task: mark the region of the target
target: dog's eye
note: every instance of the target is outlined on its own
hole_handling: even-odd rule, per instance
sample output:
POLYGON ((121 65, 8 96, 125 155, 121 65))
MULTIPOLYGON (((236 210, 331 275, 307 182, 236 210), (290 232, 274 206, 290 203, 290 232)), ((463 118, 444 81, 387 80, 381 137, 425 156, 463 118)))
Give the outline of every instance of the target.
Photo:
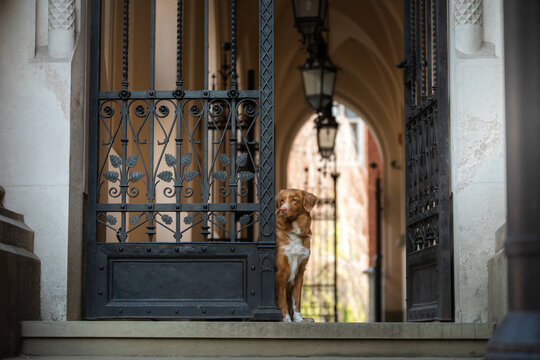
POLYGON ((282 198, 280 201, 280 204, 283 204, 284 202, 284 200, 282 198))
POLYGON ((293 202, 297 202, 297 199, 295 198, 293 198, 293 202))

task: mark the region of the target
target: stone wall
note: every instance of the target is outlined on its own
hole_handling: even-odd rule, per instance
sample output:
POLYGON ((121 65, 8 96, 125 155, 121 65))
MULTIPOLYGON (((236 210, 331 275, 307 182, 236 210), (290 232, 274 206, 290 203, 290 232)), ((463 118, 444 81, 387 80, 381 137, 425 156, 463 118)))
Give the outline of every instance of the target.
POLYGON ((454 225, 454 255, 456 322, 484 322, 488 320, 488 261, 495 252, 495 232, 506 220, 505 138, 503 44, 502 0, 455 0, 449 2, 449 54, 451 161, 454 225))
MULTIPOLYGON (((27 224, 35 231, 35 253, 43 262, 41 273, 41 313, 44 320, 66 320, 67 286, 68 269, 67 264, 70 167, 70 126, 78 119, 72 119, 72 86, 84 90, 84 84, 74 84, 72 69, 73 41, 70 48, 56 41, 56 50, 48 48, 48 31, 62 30, 65 39, 77 39, 77 26, 73 26, 80 14, 80 1, 58 1, 34 0, 30 1, 6 0, 0 2, 0 104, 3 110, 0 119, 2 126, 0 133, 0 182, 5 186, 7 193, 5 201, 6 207, 25 215, 27 224)), ((83 148, 83 143, 74 145, 83 148)))

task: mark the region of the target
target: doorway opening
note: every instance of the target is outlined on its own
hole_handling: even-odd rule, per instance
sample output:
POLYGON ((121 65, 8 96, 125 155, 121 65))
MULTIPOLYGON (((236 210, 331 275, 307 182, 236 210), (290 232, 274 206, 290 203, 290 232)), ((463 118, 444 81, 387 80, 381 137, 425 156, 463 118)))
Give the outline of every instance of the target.
MULTIPOLYGON (((102 66, 102 74, 93 80, 102 82, 95 90, 103 108, 94 104, 93 121, 120 123, 120 115, 143 123, 150 113, 161 143, 150 147, 150 140, 138 139, 147 133, 128 130, 116 144, 108 136, 114 126, 104 125, 93 135, 106 135, 100 144, 111 142, 111 152, 95 150, 93 167, 100 163, 100 173, 113 186, 121 180, 116 165, 124 170, 124 181, 143 183, 142 177, 153 178, 142 186, 151 201, 121 188, 127 200, 116 204, 114 187, 102 186, 103 198, 94 195, 95 211, 100 221, 95 232, 102 235, 104 245, 125 241, 131 234, 135 244, 143 239, 168 238, 174 253, 176 242, 201 243, 205 240, 217 243, 225 238, 254 243, 263 226, 254 213, 260 210, 255 200, 258 195, 264 195, 261 217, 266 223, 263 238, 272 244, 273 194, 268 190, 293 186, 302 188, 306 180, 305 166, 300 165, 298 183, 289 183, 287 170, 294 137, 310 110, 302 97, 303 90, 298 67, 306 60, 296 36, 291 36, 294 21, 290 1, 278 0, 261 10, 256 2, 238 1, 238 13, 232 16, 233 2, 209 1, 186 1, 183 15, 176 9, 181 2, 152 0, 156 11, 147 11, 145 3, 121 2, 103 1, 103 23, 100 28, 103 48, 94 61, 102 66), (198 158, 203 169, 188 168, 190 181, 200 180, 202 191, 186 199, 177 190, 173 200, 165 185, 172 184, 174 163, 194 167, 198 158), (243 164, 251 168, 241 170, 253 199, 246 198, 246 206, 235 198, 231 203, 215 201, 216 207, 206 207, 208 201, 228 194, 227 186, 236 195, 242 195, 224 169, 243 164), (135 142, 159 159, 152 171, 143 171, 143 157, 135 142), (234 57, 237 78, 234 91, 228 92, 233 82, 220 81, 218 74, 231 72, 234 57), (162 125, 175 136, 180 128, 166 122, 180 121, 189 137, 174 139, 161 130, 162 125), (231 117, 231 136, 221 136, 220 120, 231 117), (208 143, 216 142, 232 156, 199 144, 199 137, 208 143), (271 107, 256 106, 250 101, 262 97, 273 103, 271 107), (229 185, 220 189, 208 190, 212 181, 229 185), (264 175, 263 189, 252 183, 260 174, 264 175), (267 138, 248 136, 249 131, 264 133, 267 138), (215 171, 206 171, 204 162, 216 165, 215 171), (201 106, 189 105, 187 100, 200 102, 201 106), (242 119, 253 125, 246 128, 241 125, 242 119), (167 148, 166 137, 177 152, 167 148), (164 203, 156 208, 154 199, 164 203), (142 73, 137 70, 151 68, 155 69, 142 73), (187 19, 184 27, 177 19, 187 19), (98 200, 111 203, 104 207, 98 200), (131 23, 123 15, 131 14, 131 23), (252 233, 242 225, 251 225, 252 233), (158 194, 153 198, 154 184, 158 194)), ((382 240, 384 279, 379 302, 365 300, 370 291, 359 290, 363 310, 340 312, 339 308, 321 313, 321 317, 342 321, 370 320, 370 305, 380 303, 385 321, 403 321, 405 308, 405 229, 409 229, 406 244, 419 245, 408 251, 412 256, 438 253, 438 241, 433 241, 436 208, 424 189, 430 186, 429 195, 442 193, 437 184, 443 184, 448 174, 440 171, 442 181, 423 170, 438 171, 432 164, 444 164, 445 141, 436 141, 446 115, 447 104, 432 102, 427 109, 422 102, 412 113, 402 99, 426 102, 435 98, 422 96, 415 88, 425 89, 427 69, 443 100, 446 93, 445 55, 446 9, 436 0, 374 0, 358 2, 330 2, 328 25, 332 30, 328 43, 329 55, 340 69, 334 97, 368 122, 385 161, 372 170, 384 189, 380 229, 382 240), (425 46, 438 57, 428 56, 430 66, 419 58, 425 46), (417 226, 409 226, 409 218, 432 217, 417 226), (421 174, 413 181, 405 180, 405 174, 421 174), (404 113, 415 119, 404 126, 404 113), (403 60, 404 46, 412 55, 403 60), (419 113, 420 105, 428 111, 424 114, 419 113), (404 205, 415 204, 412 212, 404 205), (415 198, 405 195, 413 189, 415 198), (411 13, 403 19, 404 8, 411 13)), ((308 185, 327 198, 336 192, 322 189, 332 185, 333 164, 315 164, 307 173, 308 185), (308 179, 321 179, 321 189, 316 181, 308 179)), ((422 272, 423 258, 416 274, 418 308, 423 308, 423 284, 429 283, 422 272)), ((267 255, 256 269, 264 272, 270 285, 272 277, 272 249, 266 248, 267 255)), ((366 141, 358 121, 346 121, 352 141, 366 141)), ((351 263, 347 268, 353 279, 366 279, 365 268, 351 263)), ((355 181, 346 181, 344 173, 337 181, 345 186, 336 193, 346 194, 356 187, 355 181)), ((332 217, 330 202, 320 207, 321 219, 332 217)), ((358 149, 350 144, 347 151, 358 167, 358 149)), ((339 205, 353 199, 348 197, 338 202, 338 214, 349 213, 339 205)), ((157 253, 149 246, 141 245, 140 249, 145 255, 157 253)), ((357 201, 368 214, 375 213, 365 202, 357 201)), ((364 261, 368 268, 374 257, 368 251, 364 261)), ((335 234, 330 225, 326 224, 327 237, 335 234)), ((369 175, 371 160, 362 161, 369 175)), ((271 291, 264 295, 269 303, 273 302, 271 291)), ((259 296, 258 288, 247 296, 259 296)), ((337 275, 342 270, 338 258, 337 275)), ((372 235, 354 234, 369 239, 372 235)), ((447 226, 440 231, 449 234, 447 226)), ((94 296, 101 297, 96 287, 94 296)), ((353 215, 357 223, 361 216, 353 215)), ((99 8, 94 15, 99 18, 99 8)))
POLYGON ((377 192, 376 185, 382 176, 382 160, 376 140, 362 118, 344 105, 336 102, 333 107, 333 112, 340 125, 336 141, 335 155, 328 160, 322 158, 318 153, 316 133, 312 117, 302 126, 293 141, 289 156, 287 170, 287 187, 303 189, 313 193, 319 198, 317 205, 312 211, 312 226, 311 253, 304 280, 302 299, 302 313, 318 322, 361 322, 378 320, 376 303, 381 303, 382 299, 376 297, 378 287, 380 292, 382 283, 376 281, 376 272, 377 236, 381 225, 377 213, 382 208, 377 209, 377 192))

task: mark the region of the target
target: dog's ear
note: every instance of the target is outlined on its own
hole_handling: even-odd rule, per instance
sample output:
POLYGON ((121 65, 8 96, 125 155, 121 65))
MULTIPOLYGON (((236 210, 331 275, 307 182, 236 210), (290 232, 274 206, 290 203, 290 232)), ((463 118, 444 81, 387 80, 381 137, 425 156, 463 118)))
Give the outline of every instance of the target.
POLYGON ((315 195, 306 191, 303 191, 303 205, 304 209, 308 212, 310 212, 316 204, 316 203, 318 199, 315 195))
POLYGON ((275 208, 278 209, 280 205, 279 202, 279 200, 282 195, 286 190, 284 189, 280 190, 279 192, 275 197, 275 208))

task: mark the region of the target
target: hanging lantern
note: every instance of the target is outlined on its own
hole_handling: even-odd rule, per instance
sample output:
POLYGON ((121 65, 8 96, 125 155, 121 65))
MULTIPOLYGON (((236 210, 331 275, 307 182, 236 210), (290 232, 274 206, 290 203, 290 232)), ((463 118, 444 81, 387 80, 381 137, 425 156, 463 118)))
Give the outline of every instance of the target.
POLYGON ((339 125, 336 121, 335 117, 331 114, 331 105, 326 110, 317 117, 316 121, 317 140, 318 146, 318 150, 321 155, 324 159, 329 159, 334 153, 337 132, 339 125))
POLYGON ((327 11, 328 1, 326 0, 292 0, 293 6, 295 26, 302 36, 304 40, 313 37, 323 29, 325 19, 327 11))
POLYGON ((332 103, 336 79, 337 69, 332 62, 326 53, 326 46, 321 38, 320 43, 316 45, 317 50, 312 50, 305 64, 300 68, 302 75, 305 97, 314 111, 320 112, 332 103))

